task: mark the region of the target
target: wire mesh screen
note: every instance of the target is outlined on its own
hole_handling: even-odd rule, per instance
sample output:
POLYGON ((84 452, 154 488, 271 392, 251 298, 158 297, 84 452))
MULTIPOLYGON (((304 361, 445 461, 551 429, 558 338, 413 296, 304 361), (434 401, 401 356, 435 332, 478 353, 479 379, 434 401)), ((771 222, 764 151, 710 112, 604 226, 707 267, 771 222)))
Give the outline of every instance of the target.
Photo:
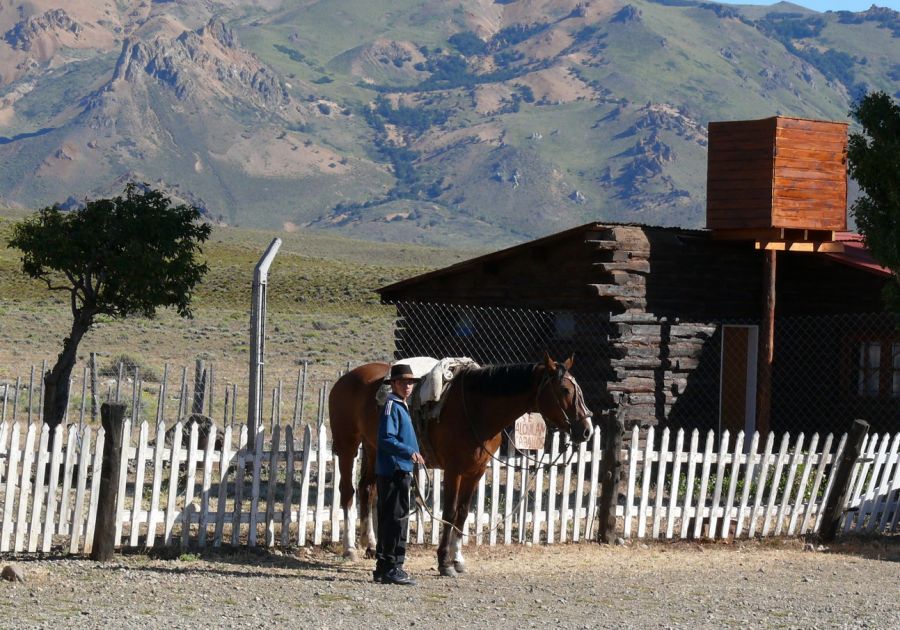
MULTIPOLYGON (((558 360, 575 353, 574 372, 596 416, 616 406, 626 406, 626 427, 659 425, 736 433, 757 430, 760 329, 758 321, 731 321, 685 322, 642 314, 633 318, 596 313, 396 302, 395 359, 414 356, 453 357, 468 356, 483 365, 540 361, 545 351, 558 360)), ((896 430, 900 424, 900 343, 897 318, 890 314, 780 318, 776 321, 771 389, 770 427, 774 432, 843 433, 857 417, 869 421, 874 431, 896 430)))
POLYGON ((849 429, 854 419, 862 419, 870 423, 872 431, 896 431, 900 424, 900 319, 890 314, 784 318, 779 320, 776 327, 772 409, 773 425, 776 429, 807 432, 824 430, 844 433, 849 429))
POLYGON ((612 329, 608 317, 602 314, 561 311, 555 312, 525 309, 437 304, 396 303, 398 317, 395 332, 395 358, 416 356, 449 357, 468 357, 483 365, 526 363, 541 361, 545 351, 555 360, 563 360, 574 353, 575 359, 572 372, 583 388, 589 407, 597 414, 610 407, 611 400, 606 385, 614 375, 610 363, 610 333, 612 329))

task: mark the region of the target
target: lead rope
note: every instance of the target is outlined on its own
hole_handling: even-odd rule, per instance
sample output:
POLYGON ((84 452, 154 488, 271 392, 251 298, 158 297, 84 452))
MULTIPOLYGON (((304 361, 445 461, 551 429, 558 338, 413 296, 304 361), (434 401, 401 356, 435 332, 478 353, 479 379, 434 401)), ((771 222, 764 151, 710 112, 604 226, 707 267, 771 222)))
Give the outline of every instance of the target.
MULTIPOLYGON (((427 506, 427 497, 430 493, 432 483, 428 473, 427 467, 421 466, 426 478, 429 490, 424 497, 422 493, 415 473, 413 476, 413 483, 416 489, 416 505, 430 515, 433 520, 453 528, 461 537, 466 535, 460 528, 438 516, 427 506)), ((510 512, 498 521, 495 525, 484 532, 488 534, 496 530, 510 518, 518 512, 524 499, 528 496, 528 487, 521 494, 518 501, 510 512)), ((410 516, 417 511, 414 509, 409 512, 410 516)), ((417 471, 420 465, 416 464, 417 471)))

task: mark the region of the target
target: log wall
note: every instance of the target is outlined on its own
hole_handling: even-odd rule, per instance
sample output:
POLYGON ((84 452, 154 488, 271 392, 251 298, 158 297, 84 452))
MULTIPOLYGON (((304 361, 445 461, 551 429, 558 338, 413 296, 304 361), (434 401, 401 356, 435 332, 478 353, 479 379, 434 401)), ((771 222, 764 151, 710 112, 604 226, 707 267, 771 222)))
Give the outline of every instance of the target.
MULTIPOLYGON (((763 309, 763 256, 750 242, 719 241, 706 231, 627 225, 590 224, 574 230, 480 258, 382 290, 383 300, 401 302, 533 308, 546 312, 566 311, 575 314, 574 332, 564 337, 556 333, 552 312, 547 321, 527 324, 524 332, 510 336, 507 322, 486 317, 478 323, 478 338, 457 334, 453 320, 425 329, 414 321, 413 310, 400 305, 397 335, 397 355, 470 356, 486 362, 506 362, 505 356, 537 361, 545 348, 559 358, 576 351, 576 376, 582 381, 596 414, 621 402, 628 406, 627 426, 647 426, 665 422, 710 429, 717 423, 721 322, 758 323, 763 309), (451 332, 427 339, 438 328, 451 332)), ((879 312, 884 279, 837 263, 824 255, 787 252, 779 256, 777 317, 879 312)))

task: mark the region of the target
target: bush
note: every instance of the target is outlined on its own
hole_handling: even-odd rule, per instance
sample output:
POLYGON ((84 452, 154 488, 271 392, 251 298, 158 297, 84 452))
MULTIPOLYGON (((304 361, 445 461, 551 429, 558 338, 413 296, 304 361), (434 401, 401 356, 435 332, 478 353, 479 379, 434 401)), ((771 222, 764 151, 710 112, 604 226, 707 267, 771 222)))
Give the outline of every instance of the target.
POLYGON ((98 376, 102 377, 117 378, 120 364, 123 366, 123 376, 133 376, 136 368, 139 369, 139 377, 146 382, 159 382, 161 377, 158 371, 154 368, 145 364, 142 360, 127 354, 120 354, 110 359, 109 364, 98 366, 98 376))
POLYGON ((478 55, 483 55, 487 50, 486 43, 469 30, 452 35, 447 41, 462 54, 467 56, 478 55))

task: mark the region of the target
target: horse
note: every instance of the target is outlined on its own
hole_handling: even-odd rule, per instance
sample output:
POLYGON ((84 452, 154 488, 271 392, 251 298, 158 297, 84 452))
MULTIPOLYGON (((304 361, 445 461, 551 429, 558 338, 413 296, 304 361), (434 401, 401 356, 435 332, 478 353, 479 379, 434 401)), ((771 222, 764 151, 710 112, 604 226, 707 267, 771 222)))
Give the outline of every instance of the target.
MULTIPOLYGON (((568 432, 572 440, 579 443, 588 440, 593 432, 592 415, 586 404, 580 387, 570 372, 574 355, 560 364, 545 353, 543 362, 462 369, 452 380, 438 420, 429 424, 426 437, 432 447, 433 457, 427 466, 444 469, 442 519, 445 523, 437 552, 440 575, 450 577, 465 572, 465 562, 461 552, 461 533, 471 505, 473 494, 490 461, 501 445, 501 434, 526 412, 539 412, 550 429, 568 432)), ((376 394, 390 368, 388 363, 376 362, 362 365, 346 373, 336 381, 329 395, 329 412, 333 446, 340 472, 340 501, 344 517, 344 557, 357 559, 355 525, 349 514, 354 494, 352 479, 353 464, 361 443, 363 452, 359 485, 360 517, 367 534, 366 558, 374 557, 376 539, 371 515, 375 490, 375 457, 378 422, 376 394)))

